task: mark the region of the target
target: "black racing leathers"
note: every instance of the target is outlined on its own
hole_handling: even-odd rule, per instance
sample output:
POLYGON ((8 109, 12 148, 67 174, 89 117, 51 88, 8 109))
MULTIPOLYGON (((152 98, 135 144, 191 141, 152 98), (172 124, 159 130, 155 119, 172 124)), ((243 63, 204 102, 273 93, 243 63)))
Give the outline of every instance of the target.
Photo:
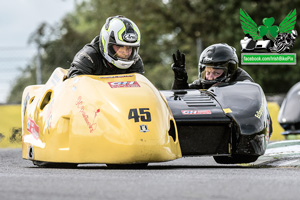
POLYGON ((92 75, 111 75, 116 74, 137 73, 144 74, 144 65, 141 58, 138 59, 132 66, 127 69, 120 69, 109 63, 106 60, 103 56, 100 51, 99 42, 99 36, 98 36, 93 39, 91 43, 85 45, 75 56, 71 64, 71 66, 68 72, 67 77, 68 78, 73 77, 77 75, 87 74, 92 75))
MULTIPOLYGON (((193 83, 189 84, 187 82, 187 77, 181 80, 175 79, 174 80, 172 87, 173 90, 180 89, 208 89, 208 87, 203 85, 200 80, 200 79, 195 80, 193 83)), ((250 75, 244 70, 240 68, 239 67, 233 76, 230 80, 229 82, 243 81, 248 80, 252 82, 254 82, 250 75)))

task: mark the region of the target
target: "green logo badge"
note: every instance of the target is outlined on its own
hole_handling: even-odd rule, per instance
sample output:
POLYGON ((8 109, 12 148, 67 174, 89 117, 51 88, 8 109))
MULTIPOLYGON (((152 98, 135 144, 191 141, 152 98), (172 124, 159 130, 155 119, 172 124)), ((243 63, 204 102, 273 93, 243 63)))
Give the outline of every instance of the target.
MULTIPOLYGON (((242 64, 297 64, 295 58, 292 63, 287 62, 288 59, 282 59, 283 53, 288 53, 293 46, 298 35, 297 31, 294 29, 296 22, 296 9, 292 10, 283 20, 278 26, 274 25, 275 19, 272 17, 262 19, 262 25, 258 26, 252 18, 248 14, 244 9, 240 9, 240 18, 241 26, 245 35, 245 37, 240 41, 241 47, 241 51, 245 53, 242 54, 242 64), (244 54, 247 58, 246 52, 255 53, 259 56, 259 53, 264 53, 264 58, 254 60, 264 60, 264 62, 259 62, 257 63, 252 61, 251 63, 245 62, 250 59, 243 59, 243 58, 244 54), (267 52, 276 53, 282 56, 278 58, 277 56, 275 60, 273 54, 268 54, 271 55, 270 59, 266 57, 268 55, 267 52), (267 60, 273 61, 268 63, 267 60), (281 59, 281 62, 275 62, 278 61, 281 59)), ((296 57, 295 54, 289 54, 285 56, 291 56, 296 57)))

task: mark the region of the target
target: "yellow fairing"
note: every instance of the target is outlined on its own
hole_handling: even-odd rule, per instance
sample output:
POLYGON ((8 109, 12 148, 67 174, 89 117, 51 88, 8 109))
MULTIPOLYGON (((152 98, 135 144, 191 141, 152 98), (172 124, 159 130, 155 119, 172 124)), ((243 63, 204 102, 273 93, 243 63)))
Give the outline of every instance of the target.
POLYGON ((182 157, 178 139, 176 124, 169 108, 157 89, 143 76, 138 74, 99 76, 84 75, 65 80, 66 69, 57 68, 45 85, 29 86, 24 90, 22 102, 23 148, 23 158, 33 160, 53 162, 123 164, 158 162, 172 160, 182 157))

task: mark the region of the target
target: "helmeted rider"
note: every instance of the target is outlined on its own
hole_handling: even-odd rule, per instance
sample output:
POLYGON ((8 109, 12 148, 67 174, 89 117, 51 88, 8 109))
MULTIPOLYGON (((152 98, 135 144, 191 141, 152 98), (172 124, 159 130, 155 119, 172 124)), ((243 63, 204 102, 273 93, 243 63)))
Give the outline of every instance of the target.
POLYGON ((185 69, 185 55, 178 50, 176 54, 173 54, 173 58, 174 62, 172 65, 172 70, 174 71, 175 77, 172 87, 172 89, 208 89, 213 85, 217 83, 223 82, 227 83, 231 82, 248 80, 254 82, 250 75, 244 70, 238 67, 239 63, 235 48, 228 45, 224 43, 220 43, 209 46, 200 55, 198 68, 199 72, 199 78, 190 84, 187 83, 188 77, 187 73, 185 69))
POLYGON ((285 52, 289 52, 290 50, 293 46, 295 42, 296 38, 298 35, 297 31, 296 30, 292 30, 291 33, 281 33, 276 36, 273 49, 275 51, 278 53, 285 52))
POLYGON ((123 16, 114 16, 108 18, 102 28, 99 35, 94 38, 90 43, 85 45, 75 56, 68 71, 67 78, 73 77, 77 75, 87 74, 92 75, 106 75, 130 73, 139 73, 144 74, 144 65, 138 53, 140 45, 141 36, 138 28, 134 22, 123 16))

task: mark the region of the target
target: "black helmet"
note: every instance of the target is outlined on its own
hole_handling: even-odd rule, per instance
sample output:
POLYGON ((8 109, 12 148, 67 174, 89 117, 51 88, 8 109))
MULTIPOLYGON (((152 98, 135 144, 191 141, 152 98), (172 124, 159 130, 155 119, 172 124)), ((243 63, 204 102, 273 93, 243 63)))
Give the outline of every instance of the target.
POLYGON ((222 43, 218 43, 220 44, 215 44, 208 47, 201 53, 199 60, 198 71, 199 69, 199 78, 201 82, 205 87, 203 88, 207 88, 218 82, 228 82, 232 76, 236 71, 238 67, 238 63, 239 63, 235 48, 228 45, 229 44, 222 43), (209 66, 215 69, 223 69, 224 71, 222 75, 221 76, 214 80, 206 80, 205 75, 205 68, 209 66))

